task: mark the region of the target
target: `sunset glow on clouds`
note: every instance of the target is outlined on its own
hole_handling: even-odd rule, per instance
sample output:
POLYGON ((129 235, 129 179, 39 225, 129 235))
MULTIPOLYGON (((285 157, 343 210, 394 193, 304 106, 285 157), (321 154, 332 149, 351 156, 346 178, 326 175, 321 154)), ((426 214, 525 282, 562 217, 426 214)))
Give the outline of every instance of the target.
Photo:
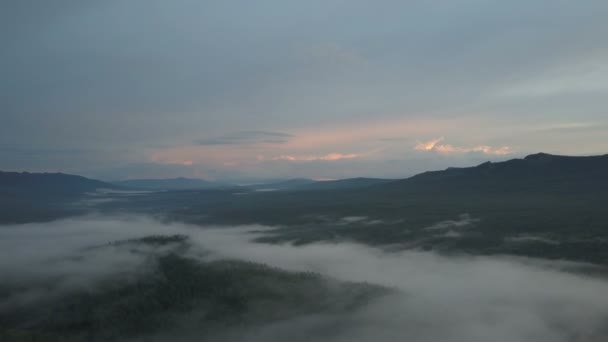
POLYGON ((227 176, 342 178, 348 176, 402 177, 429 170, 516 158, 539 152, 576 155, 608 153, 608 118, 606 114, 608 41, 608 2, 600 0, 581 3, 574 1, 477 1, 455 0, 440 4, 430 1, 402 1, 372 2, 316 1, 294 2, 270 0, 264 5, 248 6, 246 12, 233 2, 131 0, 87 2, 62 1, 62 6, 43 1, 8 4, 4 10, 6 29, 0 32, 9 48, 0 51, 0 73, 6 77, 0 139, 0 171, 59 171, 108 180, 150 175, 183 176, 206 175, 227 176), (141 16, 142 10, 155 12, 150 16, 141 16))
POLYGON ((444 140, 444 139, 445 138, 441 137, 425 142, 420 142, 415 146, 415 150, 423 151, 427 151, 434 150, 438 143, 444 140))
POLYGON ((334 161, 344 159, 351 159, 360 157, 360 154, 349 154, 333 153, 324 155, 316 156, 307 155, 309 156, 301 156, 283 155, 276 157, 270 159, 272 160, 276 160, 297 161, 315 161, 319 160, 326 161, 334 161))
POLYGON ((153 152, 149 157, 149 161, 154 163, 172 165, 191 166, 195 164, 195 161, 184 158, 177 155, 173 155, 159 152, 153 152))
MULTIPOLYGON (((432 152, 451 159, 450 164, 465 165, 478 162, 475 156, 487 156, 495 159, 514 153, 513 149, 507 146, 495 147, 477 142, 487 140, 485 136, 477 135, 475 143, 468 145, 457 145, 444 143, 443 137, 415 143, 416 139, 423 135, 436 135, 456 129, 464 130, 469 129, 486 132, 481 126, 484 122, 475 117, 455 119, 416 119, 388 120, 369 122, 351 122, 320 127, 302 127, 295 130, 273 131, 239 131, 216 135, 204 135, 189 144, 152 149, 147 156, 149 162, 165 165, 174 165, 208 170, 238 172, 245 170, 250 173, 280 172, 289 176, 307 176, 321 178, 338 178, 346 172, 339 163, 348 162, 349 167, 356 167, 360 170, 376 170, 377 166, 387 161, 392 161, 395 175, 406 176, 425 169, 414 167, 406 161, 410 158, 421 158, 420 154, 414 151, 432 152), (290 169, 291 165, 298 169, 290 169)), ((374 176, 374 172, 363 175, 374 176)))
POLYGON ((450 144, 439 144, 445 139, 442 137, 425 142, 419 142, 414 148, 415 150, 420 151, 434 151, 447 154, 456 153, 466 153, 479 152, 484 154, 495 155, 505 155, 512 154, 513 150, 507 146, 499 147, 497 148, 485 145, 476 146, 470 147, 454 146, 450 144))

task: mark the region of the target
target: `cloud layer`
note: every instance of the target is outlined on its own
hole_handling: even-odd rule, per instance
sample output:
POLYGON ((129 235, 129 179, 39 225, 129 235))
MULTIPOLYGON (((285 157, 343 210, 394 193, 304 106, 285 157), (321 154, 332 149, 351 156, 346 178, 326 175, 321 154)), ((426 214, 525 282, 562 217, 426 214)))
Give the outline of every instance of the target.
MULTIPOLYGON (((602 0, 590 0, 582 3, 563 0, 501 1, 456 0, 440 4, 426 2, 313 0, 301 4, 276 0, 253 5, 242 0, 223 4, 185 0, 167 2, 159 0, 109 1, 100 2, 57 0, 53 6, 17 1, 0 3, 0 36, 5 46, 0 52, 2 119, 0 130, 0 169, 40 171, 57 170, 113 179, 124 177, 121 171, 130 169, 129 177, 144 177, 163 167, 168 177, 231 173, 236 164, 241 171, 266 177, 288 175, 295 171, 270 159, 279 156, 324 156, 334 152, 346 155, 378 151, 347 166, 356 176, 393 177, 415 162, 424 170, 477 162, 473 153, 500 159, 509 151, 523 154, 540 152, 574 154, 606 153, 607 126, 605 107, 608 72, 604 62, 608 56, 608 4, 602 0), (442 157, 422 158, 412 148, 413 142, 441 136, 449 137, 453 144, 438 144, 442 157), (581 122, 592 124, 592 129, 538 130, 543 127, 564 127, 581 122), (260 164, 258 154, 267 158, 260 164)), ((301 165, 297 169, 311 177, 341 178, 352 175, 345 168, 321 163, 301 165)))
POLYGON ((360 157, 360 154, 354 154, 330 153, 325 155, 315 156, 307 155, 309 156, 301 156, 283 155, 276 157, 270 158, 273 160, 298 161, 315 161, 319 160, 326 161, 334 161, 344 159, 351 159, 360 157))
POLYGON ((481 153, 491 155, 506 155, 514 153, 511 148, 507 146, 496 148, 489 146, 484 145, 471 147, 454 146, 450 144, 440 144, 445 139, 442 137, 425 142, 421 142, 417 143, 414 149, 418 151, 435 151, 441 153, 448 154, 475 153, 481 153))
POLYGON ((244 145, 267 144, 280 144, 288 142, 293 136, 289 134, 279 132, 257 131, 243 131, 219 137, 199 140, 195 143, 199 145, 244 145))

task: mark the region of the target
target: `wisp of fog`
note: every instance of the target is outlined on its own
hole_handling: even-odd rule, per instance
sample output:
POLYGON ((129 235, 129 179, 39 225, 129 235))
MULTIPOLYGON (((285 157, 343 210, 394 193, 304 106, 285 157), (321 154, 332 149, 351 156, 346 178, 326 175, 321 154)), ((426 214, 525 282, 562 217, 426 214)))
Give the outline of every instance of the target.
MULTIPOLYGON (((408 250, 387 252, 377 248, 353 243, 317 243, 300 246, 289 244, 269 244, 254 242, 256 238, 275 228, 254 225, 234 227, 202 227, 177 223, 169 223, 142 216, 88 216, 51 222, 0 226, 0 272, 3 284, 41 283, 50 278, 62 279, 54 286, 40 286, 1 300, 0 311, 12 310, 16 307, 40 303, 55 296, 77 290, 95 291, 96 283, 114 277, 127 278, 140 273, 146 262, 145 253, 125 253, 119 248, 94 249, 94 247, 114 241, 160 234, 186 234, 197 248, 190 252, 192 258, 245 260, 293 271, 311 271, 339 281, 365 282, 396 289, 394 294, 379 298, 362 308, 341 316, 319 314, 303 316, 245 329, 228 331, 217 339, 224 341, 311 341, 353 341, 474 342, 601 341, 608 335, 608 280, 567 271, 566 263, 517 258, 477 256, 443 256, 430 252, 408 250)), ((192 336, 159 336, 158 340, 191 340, 192 336)))

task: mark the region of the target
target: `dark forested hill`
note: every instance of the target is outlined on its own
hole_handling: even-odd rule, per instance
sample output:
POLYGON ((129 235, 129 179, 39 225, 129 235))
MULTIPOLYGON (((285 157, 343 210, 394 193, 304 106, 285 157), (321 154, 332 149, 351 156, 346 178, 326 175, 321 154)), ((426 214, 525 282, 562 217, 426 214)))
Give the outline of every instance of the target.
POLYGON ((544 153, 537 153, 524 158, 495 163, 487 162, 475 167, 461 168, 451 168, 441 171, 426 172, 410 178, 387 184, 382 190, 390 190, 395 192, 410 191, 432 191, 446 194, 455 191, 460 193, 491 192, 540 191, 550 193, 577 192, 582 191, 604 191, 608 189, 608 155, 579 157, 551 155, 544 153))
POLYGON ((99 189, 108 189, 119 190, 124 188, 104 182, 87 178, 81 176, 58 173, 0 172, 0 223, 24 222, 45 220, 57 218, 73 213, 73 209, 65 205, 87 193, 93 192, 99 189))
POLYGON ((158 193, 128 204, 133 210, 156 213, 162 211, 177 219, 195 223, 245 224, 258 223, 287 227, 276 231, 276 241, 292 241, 303 243, 315 241, 348 239, 370 244, 395 244, 416 248, 484 254, 507 254, 589 261, 608 264, 608 212, 604 206, 608 201, 608 156, 578 157, 555 156, 541 153, 523 158, 465 168, 450 168, 443 171, 427 172, 407 179, 362 187, 334 188, 300 191, 253 192, 244 195, 225 193, 213 197, 186 193, 158 193))
MULTIPOLYGON (((133 339, 140 341, 159 341, 151 336, 163 332, 170 336, 167 340, 185 340, 180 337, 196 336, 195 341, 225 340, 212 337, 226 332, 308 315, 336 315, 349 313, 363 307, 372 300, 394 293, 392 289, 367 283, 341 282, 310 272, 290 272, 257 263, 233 260, 195 257, 201 255, 199 246, 191 244, 185 235, 162 236, 158 235, 84 248, 70 258, 91 262, 90 255, 113 255, 119 253, 129 260, 144 259, 148 262, 134 263, 129 277, 117 271, 94 282, 80 274, 71 274, 22 284, 7 280, 0 284, 0 302, 4 303, 29 293, 46 293, 10 310, 0 310, 0 341, 109 341, 133 339), (90 288, 65 285, 65 277, 84 278, 90 288)), ((58 263, 69 263, 69 260, 57 260, 58 263)))
POLYGON ((119 189, 121 187, 97 180, 86 178, 81 176, 58 173, 39 173, 17 172, 4 172, 0 171, 0 194, 30 195, 29 194, 42 196, 47 195, 63 195, 80 194, 97 190, 98 189, 119 189))

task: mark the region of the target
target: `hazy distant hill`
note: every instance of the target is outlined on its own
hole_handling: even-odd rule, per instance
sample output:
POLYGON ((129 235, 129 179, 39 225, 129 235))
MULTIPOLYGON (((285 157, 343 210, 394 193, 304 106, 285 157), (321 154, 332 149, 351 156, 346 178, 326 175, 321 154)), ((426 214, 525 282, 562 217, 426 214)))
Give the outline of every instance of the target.
POLYGON ((114 182, 115 184, 136 189, 155 190, 178 190, 203 189, 216 188, 226 186, 225 184, 213 182, 201 179, 186 178, 180 177, 179 178, 159 179, 137 179, 114 182))
POLYGON ((249 185, 248 184, 247 188, 254 189, 264 189, 283 190, 287 190, 296 189, 301 187, 310 185, 316 183, 316 181, 311 179, 303 178, 296 178, 282 181, 249 185))
POLYGON ((300 191, 313 190, 327 190, 350 189, 360 188, 387 183, 393 181, 389 179, 367 178, 360 177, 358 178, 354 178, 326 181, 316 181, 311 179, 301 178, 293 179, 281 182, 265 184, 260 184, 249 186, 249 188, 258 189, 290 190, 300 191))
POLYGON ((108 183, 79 176, 60 173, 39 173, 17 172, 4 172, 0 171, 0 194, 35 194, 42 195, 46 194, 53 195, 72 195, 81 194, 94 191, 98 189, 122 189, 122 187, 108 183))

